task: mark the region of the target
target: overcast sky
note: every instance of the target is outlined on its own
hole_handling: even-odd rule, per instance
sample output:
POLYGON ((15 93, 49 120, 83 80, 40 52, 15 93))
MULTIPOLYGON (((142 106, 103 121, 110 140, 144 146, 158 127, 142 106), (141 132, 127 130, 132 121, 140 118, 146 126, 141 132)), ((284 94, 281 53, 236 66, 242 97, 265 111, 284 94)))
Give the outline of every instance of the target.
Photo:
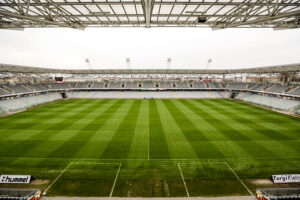
POLYGON ((25 31, 0 30, 0 63, 14 64, 31 66, 57 68, 75 69, 88 68, 85 59, 88 58, 93 69, 127 69, 126 58, 131 58, 131 69, 138 68, 167 68, 167 58, 173 59, 169 68, 194 68, 198 69, 211 68, 233 68, 254 67, 296 63, 300 63, 300 29, 277 31, 270 29, 229 29, 214 31, 210 29, 188 28, 89 28, 84 31, 60 28, 60 29, 48 28, 50 29, 25 29, 25 31), (208 59, 212 59, 212 63, 208 64, 208 59))

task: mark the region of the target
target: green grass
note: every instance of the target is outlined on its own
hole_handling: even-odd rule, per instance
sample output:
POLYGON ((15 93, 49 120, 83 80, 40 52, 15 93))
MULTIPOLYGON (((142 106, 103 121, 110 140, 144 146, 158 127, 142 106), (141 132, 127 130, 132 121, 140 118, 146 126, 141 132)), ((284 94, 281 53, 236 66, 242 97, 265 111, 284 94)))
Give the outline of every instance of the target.
POLYGON ((187 196, 187 190, 190 196, 250 195, 247 190, 236 176, 237 175, 253 193, 257 187, 300 187, 300 184, 278 185, 255 185, 252 180, 261 179, 269 179, 272 174, 300 173, 300 119, 266 110, 239 102, 228 100, 211 100, 74 100, 62 101, 13 115, 0 118, 0 174, 31 174, 36 179, 45 180, 39 184, 19 185, 0 185, 0 187, 15 187, 38 188, 45 190, 68 165, 69 167, 47 192, 48 196, 119 196, 164 197, 187 196))

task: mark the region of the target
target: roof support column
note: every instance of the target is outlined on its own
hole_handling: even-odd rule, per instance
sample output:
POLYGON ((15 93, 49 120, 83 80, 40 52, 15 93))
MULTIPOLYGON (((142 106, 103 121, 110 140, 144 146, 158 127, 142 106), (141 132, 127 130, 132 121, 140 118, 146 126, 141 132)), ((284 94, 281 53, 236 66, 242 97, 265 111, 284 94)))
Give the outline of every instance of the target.
POLYGON ((143 0, 142 3, 143 10, 144 12, 144 16, 146 23, 146 27, 149 28, 150 28, 151 19, 153 6, 154 4, 154 0, 143 0))

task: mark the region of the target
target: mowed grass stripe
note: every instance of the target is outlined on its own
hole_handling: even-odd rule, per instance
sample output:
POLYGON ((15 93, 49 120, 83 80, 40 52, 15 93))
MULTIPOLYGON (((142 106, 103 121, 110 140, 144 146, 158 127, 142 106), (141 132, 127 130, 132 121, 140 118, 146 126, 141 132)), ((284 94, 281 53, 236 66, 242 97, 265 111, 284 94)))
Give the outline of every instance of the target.
MULTIPOLYGON (((287 137, 289 136, 283 134, 278 131, 270 129, 268 127, 261 125, 260 121, 265 121, 258 116, 260 115, 253 116, 249 114, 247 114, 247 110, 243 111, 237 110, 232 106, 224 105, 222 102, 224 101, 215 101, 213 102, 205 101, 205 104, 210 106, 212 109, 217 110, 224 115, 228 116, 232 116, 231 118, 235 121, 242 124, 250 129, 255 132, 259 133, 266 137, 256 137, 259 136, 251 133, 250 138, 252 134, 258 140, 259 139, 281 140, 290 140, 293 138, 287 137), (222 105, 224 106, 219 106, 222 105)), ((275 123, 272 125, 276 125, 275 123)))
MULTIPOLYGON (((236 110, 233 106, 226 105, 222 104, 223 101, 219 102, 213 101, 206 101, 210 106, 210 107, 228 116, 234 115, 238 116, 234 118, 235 121, 240 123, 249 128, 248 133, 249 131, 249 136, 253 138, 257 142, 264 142, 265 147, 269 146, 269 149, 280 154, 285 153, 282 156, 286 155, 287 153, 291 156, 297 156, 299 151, 299 144, 298 140, 300 139, 299 134, 294 136, 293 138, 287 135, 290 131, 286 131, 286 135, 282 131, 271 129, 267 126, 264 126, 259 122, 264 121, 264 118, 259 117, 259 115, 252 116, 245 111, 236 110), (295 145, 291 145, 292 142, 295 145), (288 143, 285 141, 288 140, 288 143)), ((276 126, 276 123, 271 123, 275 126, 276 126)), ((288 123, 288 119, 287 121, 286 123, 288 123)))
POLYGON ((75 102, 76 104, 79 102, 73 101, 63 101, 59 100, 57 101, 48 103, 40 105, 40 106, 32 108, 31 109, 26 111, 27 112, 21 112, 17 113, 7 116, 0 116, 0 125, 3 125, 11 123, 17 123, 25 118, 36 118, 35 116, 45 115, 44 114, 44 112, 48 113, 49 112, 56 112, 61 110, 64 109, 65 106, 70 106, 74 104, 75 102), (13 119, 15 120, 10 120, 13 119))
POLYGON ((110 142, 103 153, 103 154, 102 158, 107 159, 121 159, 128 158, 128 155, 130 150, 131 144, 135 130, 136 125, 139 113, 141 106, 141 101, 139 100, 134 100, 133 104, 132 104, 130 109, 121 123, 117 130, 114 134, 111 141, 110 142))
POLYGON ((157 104, 159 108, 159 113, 162 125, 163 130, 168 146, 169 151, 172 159, 197 159, 198 157, 196 153, 191 145, 186 138, 186 137, 171 114, 166 106, 163 102, 165 102, 165 100, 157 100, 157 104))
POLYGON ((185 113, 181 112, 173 102, 172 100, 163 100, 164 103, 173 117, 180 129, 184 134, 186 139, 193 148, 197 155, 199 159, 208 158, 222 158, 224 157, 220 151, 215 147, 203 133, 200 129, 197 128, 185 114, 185 113))
MULTIPOLYGON (((90 138, 89 138, 88 142, 83 146, 81 148, 74 157, 78 158, 82 158, 101 159, 102 161, 102 155, 110 141, 111 141, 115 131, 116 131, 121 123, 128 112, 133 102, 133 101, 128 100, 130 101, 124 101, 124 102, 119 108, 112 113, 110 112, 106 112, 106 113, 99 121, 102 125, 102 121, 106 121, 101 127, 94 131, 96 133, 90 138), (109 116, 110 120, 106 120, 107 116, 109 116)), ((114 101, 122 101, 124 100, 104 100, 109 102, 114 101)), ((88 130, 91 131, 93 130, 88 130)))
POLYGON ((137 122, 135 127, 134 136, 133 135, 130 151, 128 157, 130 159, 147 159, 148 157, 148 153, 149 133, 149 101, 147 100, 140 100, 141 102, 141 107, 138 116, 137 122))
POLYGON ((207 138, 209 138, 211 143, 215 145, 223 155, 224 157, 229 158, 243 158, 248 157, 248 153, 241 148, 237 143, 233 141, 218 129, 218 126, 215 126, 214 123, 213 118, 210 118, 203 112, 190 103, 190 100, 179 100, 178 103, 182 106, 182 110, 190 117, 194 115, 195 115, 195 123, 197 123, 197 126, 201 126, 202 129, 204 129, 203 133, 205 134, 207 138))
POLYGON ((247 156, 252 157, 273 156, 273 152, 271 152, 262 146, 256 143, 238 130, 238 127, 242 127, 244 125, 237 123, 233 123, 231 119, 227 116, 224 116, 220 113, 210 108, 209 106, 205 105, 204 100, 198 101, 200 100, 191 100, 191 104, 185 104, 188 105, 193 110, 197 111, 200 113, 205 114, 205 117, 210 120, 211 124, 221 132, 232 141, 238 145, 245 152, 249 155, 247 156))
MULTIPOLYGON (((57 149, 49 155, 47 156, 50 157, 74 157, 80 150, 89 140, 90 138, 94 136, 97 132, 110 118, 125 102, 123 101, 116 101, 116 102, 112 104, 112 105, 102 112, 101 112, 96 116, 95 116, 93 120, 87 124, 80 130, 75 132, 73 136, 66 141, 57 149)), ((105 100, 103 104, 109 102, 105 100)))
POLYGON ((250 104, 253 104, 250 102, 246 102, 242 101, 225 99, 223 103, 234 106, 238 109, 243 110, 249 112, 247 113, 263 115, 264 117, 264 119, 269 119, 274 123, 281 122, 285 122, 286 120, 290 120, 294 122, 296 124, 298 124, 298 128, 300 126, 298 118, 280 113, 276 113, 275 115, 274 111, 273 111, 266 109, 261 108, 250 104))
MULTIPOLYGON (((39 130, 45 128, 43 127, 47 127, 46 123, 51 123, 53 120, 55 124, 57 120, 59 120, 64 117, 70 115, 69 109, 70 110, 72 110, 82 103, 78 102, 76 103, 67 105, 58 112, 45 112, 43 116, 39 116, 41 115, 39 114, 44 112, 36 112, 32 113, 31 117, 25 117, 20 123, 16 122, 2 126, 12 131, 19 132, 19 131, 30 130, 39 130), (38 115, 38 117, 35 116, 38 115)), ((60 104, 62 102, 60 102, 56 104, 60 104)), ((35 110, 39 110, 38 108, 35 110)))
POLYGON ((79 121, 80 119, 79 115, 82 115, 83 111, 86 111, 91 110, 98 106, 96 101, 92 103, 90 103, 83 106, 79 106, 80 110, 79 108, 77 112, 72 112, 72 115, 71 115, 61 119, 64 119, 57 124, 56 124, 44 129, 45 130, 39 130, 39 133, 36 135, 31 137, 30 139, 26 140, 25 145, 27 144, 29 148, 24 149, 24 151, 22 151, 22 155, 18 155, 21 157, 47 157, 49 153, 49 152, 53 151, 59 143, 59 141, 63 140, 64 135, 60 134, 64 134, 66 129, 69 127, 71 127, 76 124, 75 123, 79 121), (60 137, 58 141, 52 140, 50 140, 58 135, 62 135, 60 136, 60 137))
MULTIPOLYGON (((51 157, 51 154, 61 147, 61 145, 62 145, 78 132, 82 130, 78 129, 80 130, 69 130, 67 129, 71 128, 85 119, 90 114, 94 111, 95 112, 101 111, 101 109, 108 103, 105 101, 101 100, 97 100, 92 103, 93 104, 87 104, 90 106, 81 106, 81 109, 77 111, 74 115, 70 116, 63 121, 58 127, 55 127, 55 130, 50 130, 45 134, 42 135, 44 136, 39 136, 37 139, 41 141, 39 145, 34 148, 29 152, 27 154, 34 157, 51 157)), ((23 156, 26 157, 26 155, 23 156)))
POLYGON ((259 105, 249 102, 236 100, 232 99, 233 100, 227 99, 222 102, 222 105, 234 106, 234 109, 242 111, 247 111, 248 114, 264 116, 263 120, 270 121, 273 123, 282 123, 287 121, 288 120, 293 123, 297 123, 297 118, 287 115, 281 113, 275 112, 272 110, 270 110, 259 107, 259 105))
POLYGON ((207 139, 207 140, 212 141, 226 141, 230 140, 226 137, 221 133, 220 134, 220 131, 210 124, 212 123, 207 121, 209 120, 205 120, 205 116, 204 114, 202 115, 197 114, 190 109, 190 108, 185 105, 185 101, 189 101, 187 100, 177 100, 179 101, 174 101, 174 103, 181 112, 185 113, 185 114, 198 129, 200 129, 207 139))
MULTIPOLYGON (((28 111, 24 113, 31 112, 30 116, 26 117, 22 116, 22 113, 15 114, 17 115, 21 115, 18 119, 20 120, 15 120, 15 119, 14 115, 6 117, 10 119, 10 123, 5 123, 7 122, 0 123, 2 129, 0 129, 0 135, 7 133, 6 131, 13 132, 13 133, 18 132, 25 130, 29 130, 38 127, 42 126, 41 125, 40 123, 46 121, 55 117, 59 117, 60 116, 68 113, 68 109, 71 110, 80 104, 81 101, 79 101, 74 103, 66 105, 65 107, 61 107, 58 112, 45 112, 42 117, 41 115, 40 117, 40 113, 44 113, 42 111, 38 111, 42 108, 38 108, 34 109, 37 110, 34 112, 28 111), (21 120, 22 118, 22 124, 17 122, 21 120), (38 117, 34 116, 38 115, 38 117), (25 121, 23 120, 26 119, 25 121)), ((59 105, 65 101, 61 101, 55 104, 59 105)), ((9 136, 8 138, 5 139, 9 139, 9 136)))
POLYGON ((63 116, 68 113, 67 110, 71 109, 81 103, 80 102, 80 101, 75 104, 69 107, 65 108, 66 109, 64 112, 63 110, 59 113, 57 113, 57 115, 53 114, 53 116, 49 114, 49 119, 47 120, 51 120, 53 117, 57 118, 58 124, 46 125, 41 126, 40 123, 42 121, 46 121, 43 119, 40 121, 35 121, 32 126, 27 126, 22 129, 22 127, 15 131, 18 132, 13 134, 10 136, 19 139, 12 139, 8 138, 7 140, 1 140, 1 143, 0 156, 4 156, 8 157, 12 156, 14 157, 21 156, 28 151, 34 146, 39 145, 38 135, 44 132, 47 133, 47 129, 48 130, 59 125, 60 120, 62 124, 64 120, 63 116), (23 131, 26 130, 30 130, 34 127, 39 127, 35 130, 37 131, 33 131, 30 133, 26 133, 26 137, 22 136, 23 137, 18 137, 18 135, 24 135, 23 131), (20 152, 19 149, 23 149, 20 152))
MULTIPOLYGON (((299 138, 300 126, 300 119, 295 117, 294 116, 292 121, 290 118, 291 116, 285 119, 284 118, 279 121, 279 120, 274 119, 274 117, 261 117, 261 115, 257 115, 250 112, 248 108, 248 113, 246 109, 241 109, 240 110, 238 106, 231 106, 233 105, 227 100, 226 101, 222 101, 218 104, 217 104, 220 108, 223 106, 232 107, 229 111, 234 112, 232 111, 239 113, 244 116, 243 118, 251 119, 249 121, 255 122, 262 129, 268 129, 273 132, 277 132, 276 136, 283 140, 290 140, 297 139, 299 138)), ((273 112, 268 116, 277 116, 277 112, 276 114, 272 111, 269 112, 273 112)), ((236 102, 237 105, 239 105, 243 103, 236 102)), ((276 139, 274 136, 273 134, 273 138, 276 139)), ((278 114, 281 115, 283 114, 278 114)))
POLYGON ((160 116, 158 111, 157 100, 149 100, 149 128, 149 149, 150 159, 170 159, 170 153, 168 147, 168 146, 164 133, 160 116))
POLYGON ((223 114, 228 115, 229 115, 233 113, 238 117, 234 119, 239 122, 244 124, 250 128, 254 129, 255 131, 259 132, 272 140, 292 140, 299 139, 299 132, 296 132, 296 130, 282 130, 278 129, 284 126, 288 125, 287 126, 291 127, 292 125, 291 121, 288 119, 283 122, 275 122, 271 120, 273 119, 264 119, 266 118, 259 116, 261 115, 248 114, 250 113, 245 110, 240 110, 235 107, 229 104, 223 103, 226 101, 222 101, 220 102, 208 102, 210 105, 216 109, 220 110, 223 114))
MULTIPOLYGON (((235 119, 239 117, 234 113, 228 113, 226 114, 222 113, 223 111, 216 108, 209 103, 208 100, 204 100, 200 102, 199 101, 195 101, 199 103, 203 106, 211 111, 210 113, 216 115, 226 123, 228 123, 228 127, 232 130, 236 131, 238 134, 239 132, 242 137, 246 137, 248 139, 244 141, 246 142, 241 141, 242 145, 249 151, 254 151, 251 154, 255 153, 260 150, 260 152, 258 155, 268 154, 269 155, 280 156, 275 153, 273 151, 266 148, 265 145, 259 143, 256 137, 252 137, 253 134, 255 134, 255 131, 254 131, 250 133, 246 131, 250 129, 243 123, 241 123, 235 120, 235 119)), ((217 101, 221 101, 219 100, 214 100, 217 101)))
MULTIPOLYGON (((239 106, 233 107, 221 100, 85 100, 72 109, 67 109, 65 114, 45 120, 38 121, 39 125, 23 130, 21 134, 12 133, 9 141, 23 141, 34 133, 45 132, 32 139, 42 141, 41 145, 35 146, 31 145, 31 150, 25 153, 24 158, 20 156, 12 157, 2 156, 0 160, 0 174, 30 174, 40 180, 54 180, 71 161, 75 163, 80 162, 71 171, 67 171, 52 188, 54 192, 49 195, 66 196, 99 196, 106 196, 109 192, 102 193, 104 187, 110 190, 116 174, 117 163, 121 163, 122 167, 113 195, 123 197, 182 196, 186 194, 177 164, 179 161, 188 188, 191 195, 204 196, 242 195, 244 190, 236 180, 232 173, 224 173, 229 170, 219 162, 228 162, 234 170, 252 190, 257 187, 250 181, 258 179, 267 179, 273 174, 281 174, 298 173, 300 150, 287 148, 283 145, 276 147, 278 141, 300 147, 298 137, 294 134, 296 140, 280 138, 273 139, 263 135, 257 130, 273 130, 269 126, 279 121, 272 122, 271 117, 267 117, 267 122, 263 118, 271 114, 261 115, 250 112, 245 109, 239 110, 239 106), (191 143, 205 152, 203 144, 210 143, 221 152, 223 157, 217 158, 213 154, 205 158, 198 158, 191 143), (107 149, 120 146, 117 135, 126 137, 123 144, 126 152, 114 159, 102 159, 102 155, 106 153, 107 149), (140 108, 136 113, 134 126, 127 118, 137 101, 141 102, 140 108), (149 131, 149 138, 154 136, 155 140, 150 138, 150 160, 147 160, 147 127, 149 131), (189 134, 190 128, 195 141, 188 141, 181 128, 185 129, 185 133, 189 134), (120 127, 127 125, 134 130, 132 134, 125 133, 120 127), (108 111, 117 102, 124 102, 119 108, 108 111), (261 126, 257 128, 248 126, 253 120, 261 126), (151 131, 151 121, 151 117, 153 128, 157 130, 156 125, 160 126, 161 132, 151 131), (59 149, 65 142, 69 143, 70 149, 59 149), (164 158, 161 153, 167 151, 169 158, 164 158), (215 110, 225 109, 227 111, 219 113, 215 110), (238 131, 242 138, 235 134, 231 131, 238 131), (105 103, 99 107, 95 105, 101 102, 105 103), (197 139, 199 130, 203 135, 197 139), (33 158, 42 155, 48 158, 33 158), (62 157, 63 154, 69 154, 69 157, 62 157), (50 155, 54 152, 59 150, 56 155, 50 155), (67 128, 56 127, 57 124, 67 128), (154 102, 155 109, 150 106, 154 102), (82 146, 81 140, 86 140, 82 146), (80 133, 76 138, 71 137, 80 133), (261 149, 259 145, 268 150, 261 149), (229 190, 234 186, 235 190, 229 190), (95 123, 90 123, 96 119, 95 123), (219 129, 224 128, 223 132, 219 129)), ((37 187, 45 190, 47 184, 35 186, 30 184, 17 187, 37 187)), ((293 126, 293 121, 287 120, 286 129, 296 130, 293 126)), ((25 123, 30 120, 25 117, 18 119, 18 123, 25 123)), ((37 118, 38 112, 34 112, 28 118, 37 118)), ((43 116, 53 112, 45 110, 43 116)), ((16 149, 22 153, 23 148, 16 149)), ((277 116, 277 112, 271 115, 277 116)), ((283 135, 283 129, 279 129, 283 135)), ((292 135, 288 131, 287 136, 292 135)), ((5 127, 4 132, 9 129, 5 127)))

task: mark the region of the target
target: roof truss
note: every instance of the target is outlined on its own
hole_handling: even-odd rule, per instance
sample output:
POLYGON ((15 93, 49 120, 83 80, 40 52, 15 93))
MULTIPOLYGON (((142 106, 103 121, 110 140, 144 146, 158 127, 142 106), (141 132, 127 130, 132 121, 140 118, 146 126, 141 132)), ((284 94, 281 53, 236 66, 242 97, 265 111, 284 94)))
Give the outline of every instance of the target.
POLYGON ((170 70, 164 69, 131 69, 133 70, 125 69, 97 69, 89 70, 81 69, 83 70, 61 69, 57 69, 36 67, 22 66, 18 65, 2 64, 0 62, 0 73, 22 73, 45 74, 49 73, 72 74, 150 74, 148 73, 157 74, 225 74, 248 73, 258 74, 265 73, 300 73, 300 63, 273 66, 257 67, 246 68, 236 69, 199 69, 201 70, 193 69, 168 69, 170 70))
POLYGON ((240 27, 270 28, 283 29, 300 27, 300 0, 0 0, 0 28, 13 29, 20 29, 34 27, 67 27, 79 29, 83 29, 86 27, 106 27, 108 26, 117 27, 210 27, 216 29, 240 27))

